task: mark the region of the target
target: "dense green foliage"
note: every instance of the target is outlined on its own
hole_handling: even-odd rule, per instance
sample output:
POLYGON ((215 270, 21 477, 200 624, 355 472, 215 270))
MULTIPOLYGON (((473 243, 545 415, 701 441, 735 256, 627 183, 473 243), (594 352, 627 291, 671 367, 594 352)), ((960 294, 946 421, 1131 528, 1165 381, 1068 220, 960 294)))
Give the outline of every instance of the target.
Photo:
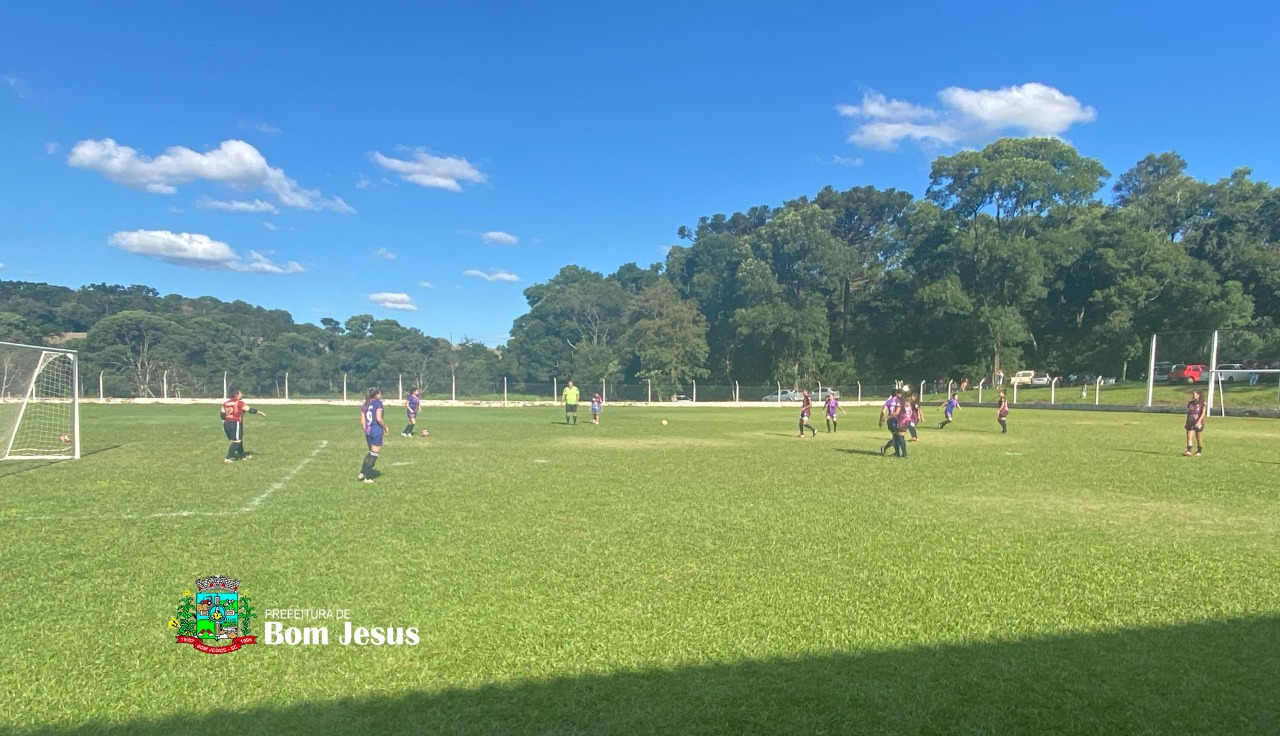
POLYGON ((512 329, 511 354, 530 380, 575 368, 578 375, 632 378, 653 373, 627 321, 627 285, 660 272, 703 319, 668 328, 674 350, 685 356, 685 375, 709 375, 710 381, 800 384, 971 376, 1029 368, 1063 374, 1091 372, 1124 377, 1145 351, 1151 333, 1162 332, 1171 361, 1204 354, 1213 329, 1223 330, 1222 354, 1230 360, 1280 358, 1280 191, 1252 180, 1246 168, 1213 185, 1192 180, 1175 152, 1148 156, 1117 178, 1110 205, 1097 197, 1109 174, 1100 164, 1054 139, 1002 139, 982 149, 936 159, 925 199, 864 186, 841 192, 830 188, 776 207, 759 206, 728 216, 717 214, 677 233, 691 244, 671 249, 665 263, 643 271, 629 263, 608 277, 569 266, 550 281, 527 290, 531 310, 512 329))
POLYGON ((643 268, 629 262, 608 276, 573 265, 524 291, 530 309, 514 321, 508 346, 494 352, 468 340, 457 346, 371 315, 299 325, 286 313, 203 297, 160 296, 148 287, 98 284, 78 289, 0 281, 0 340, 33 342, 68 332, 88 332, 78 346, 90 374, 107 371, 109 395, 156 395, 165 380, 171 394, 217 395, 224 371, 253 394, 279 394, 286 372, 295 394, 335 393, 344 374, 357 386, 404 381, 447 394, 455 377, 462 393, 496 392, 503 377, 534 383, 575 376, 580 382, 648 380, 662 397, 677 392, 695 378, 723 384, 841 385, 984 375, 1021 369, 1127 377, 1154 332, 1166 333, 1166 354, 1172 361, 1206 360, 1210 330, 1224 330, 1223 361, 1280 359, 1280 192, 1241 169, 1215 184, 1193 180, 1176 152, 1148 156, 1117 178, 1109 205, 1097 196, 1110 174, 1098 163, 1056 139, 1002 139, 979 151, 963 151, 934 161, 926 198, 867 186, 841 192, 828 187, 813 197, 707 217, 677 233, 690 244, 671 248, 665 261, 643 268))
POLYGON ((564 426, 559 408, 427 408, 430 439, 388 438, 373 486, 354 481, 366 445, 350 407, 285 405, 246 419, 251 462, 223 465, 225 442, 213 406, 93 406, 82 410, 87 458, 48 466, 0 463, 0 618, 7 634, 0 641, 0 733, 52 736, 367 734, 1260 734, 1280 721, 1280 504, 1276 493, 1273 419, 1211 419, 1204 458, 1182 458, 1182 416, 1014 409, 1008 435, 999 434, 993 410, 966 407, 945 431, 924 427, 906 462, 880 457, 875 408, 849 410, 836 433, 798 439, 795 408, 609 407, 601 425, 564 426), (257 634, 279 608, 346 609, 357 626, 417 626, 420 646, 253 646, 217 657, 196 653, 167 625, 183 590, 212 573, 239 578, 258 611, 257 634))
POLYGON ((281 395, 287 373, 291 395, 340 395, 344 375, 348 376, 350 392, 358 394, 370 385, 420 387, 428 394, 450 394, 455 375, 461 391, 490 393, 501 371, 500 356, 477 342, 466 340, 456 346, 390 320, 376 320, 370 315, 356 315, 343 322, 323 317, 320 325, 296 324, 288 312, 255 307, 240 301, 227 303, 211 297, 162 296, 149 287, 96 284, 77 289, 33 283, 0 281, 0 341, 34 343, 69 332, 86 334, 66 341, 64 346, 79 349, 88 393, 97 394, 96 378, 101 372, 107 396, 159 396, 166 385, 170 396, 220 396, 225 371, 229 383, 255 395, 281 395))

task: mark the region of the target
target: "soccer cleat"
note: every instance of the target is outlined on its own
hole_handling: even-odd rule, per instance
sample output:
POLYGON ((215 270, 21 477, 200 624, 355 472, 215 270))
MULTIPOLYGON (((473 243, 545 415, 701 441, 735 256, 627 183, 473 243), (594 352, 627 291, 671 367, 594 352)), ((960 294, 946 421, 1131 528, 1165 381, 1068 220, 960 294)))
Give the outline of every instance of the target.
POLYGON ((363 473, 358 473, 357 478, 358 481, 363 481, 366 479, 363 473))
POLYGON ((231 458, 224 458, 224 463, 226 464, 230 464, 234 462, 231 458))
POLYGON ((1187 450, 1182 453, 1183 456, 1192 456, 1193 454, 1191 450, 1187 450))
POLYGON ((374 479, 370 478, 364 478, 362 482, 366 484, 370 484, 374 483, 374 479))
POLYGON ((1195 458, 1196 457, 1201 457, 1202 455, 1203 454, 1199 451, 1198 451, 1194 453, 1195 458))

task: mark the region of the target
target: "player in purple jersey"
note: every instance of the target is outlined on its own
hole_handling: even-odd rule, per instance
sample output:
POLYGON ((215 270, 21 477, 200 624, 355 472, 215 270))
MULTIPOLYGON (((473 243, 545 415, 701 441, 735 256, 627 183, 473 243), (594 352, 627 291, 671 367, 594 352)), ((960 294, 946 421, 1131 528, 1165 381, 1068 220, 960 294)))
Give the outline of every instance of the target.
POLYGON ((420 406, 420 393, 419 388, 415 387, 411 389, 405 403, 408 423, 402 433, 403 437, 413 437, 420 406))
POLYGON ((905 432, 903 410, 904 406, 900 389, 895 389, 883 404, 878 426, 887 426, 891 434, 890 440, 881 447, 882 457, 891 446, 895 449, 894 456, 900 456, 905 454, 905 441, 901 445, 901 449, 899 449, 900 432, 905 432))
POLYGON ((808 389, 802 390, 802 406, 799 421, 799 436, 803 438, 806 427, 812 433, 811 436, 816 438, 816 429, 810 425, 809 420, 812 408, 812 402, 808 389))
POLYGON ((1186 434, 1186 449, 1182 454, 1186 456, 1201 456, 1203 448, 1203 435, 1204 425, 1207 414, 1207 404, 1203 398, 1200 390, 1192 390, 1192 400, 1188 403, 1185 426, 1186 434), (1195 444, 1195 452, 1192 452, 1193 439, 1195 444))
POLYGON ((366 399, 361 408, 361 422, 368 446, 368 451, 356 480, 371 484, 375 475, 374 467, 378 459, 386 429, 383 413, 383 404, 380 391, 377 387, 369 389, 366 399))
POLYGON ((1004 389, 999 392, 999 397, 997 411, 997 418, 998 422, 1002 428, 1002 433, 1007 433, 1007 417, 1009 413, 1009 406, 1004 389))
POLYGON ((827 429, 828 433, 836 431, 837 427, 837 412, 841 413, 845 413, 834 393, 829 394, 825 407, 825 412, 827 429))
POLYGON ((954 412, 960 408, 960 403, 958 400, 958 394, 953 393, 943 404, 944 412, 944 421, 939 425, 939 429, 945 429, 946 426, 953 421, 954 412))

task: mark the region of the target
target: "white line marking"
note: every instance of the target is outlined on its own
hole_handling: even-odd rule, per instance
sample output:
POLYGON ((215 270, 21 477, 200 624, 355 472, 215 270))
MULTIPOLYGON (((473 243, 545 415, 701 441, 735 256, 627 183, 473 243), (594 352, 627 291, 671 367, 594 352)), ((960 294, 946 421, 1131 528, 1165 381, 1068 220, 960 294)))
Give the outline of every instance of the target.
POLYGON ((67 521, 108 519, 121 520, 198 517, 231 516, 254 512, 270 496, 283 488, 328 445, 328 440, 323 440, 311 454, 280 480, 272 484, 262 493, 250 500, 241 508, 224 511, 185 511, 157 512, 149 514, 101 514, 89 516, 25 516, 24 521, 67 521))

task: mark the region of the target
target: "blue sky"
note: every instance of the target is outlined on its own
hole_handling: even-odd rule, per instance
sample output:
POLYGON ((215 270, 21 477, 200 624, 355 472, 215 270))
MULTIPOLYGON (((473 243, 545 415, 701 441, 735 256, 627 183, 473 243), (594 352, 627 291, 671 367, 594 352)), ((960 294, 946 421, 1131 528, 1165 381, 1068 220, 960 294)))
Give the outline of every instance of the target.
POLYGON ((300 322, 370 313, 440 336, 499 344, 526 305, 521 291, 570 263, 609 273, 625 262, 654 263, 698 217, 866 184, 923 195, 932 158, 1009 135, 1058 135, 1118 175, 1148 153, 1177 150, 1197 178, 1213 181, 1244 165, 1272 184, 1280 173, 1280 55, 1274 49, 1280 11, 1271 3, 1108 2, 866 3, 655 2, 651 3, 294 3, 262 0, 218 3, 101 2, 5 3, 0 11, 0 276, 76 287, 97 282, 150 285, 164 294, 210 295, 289 311, 300 322))

